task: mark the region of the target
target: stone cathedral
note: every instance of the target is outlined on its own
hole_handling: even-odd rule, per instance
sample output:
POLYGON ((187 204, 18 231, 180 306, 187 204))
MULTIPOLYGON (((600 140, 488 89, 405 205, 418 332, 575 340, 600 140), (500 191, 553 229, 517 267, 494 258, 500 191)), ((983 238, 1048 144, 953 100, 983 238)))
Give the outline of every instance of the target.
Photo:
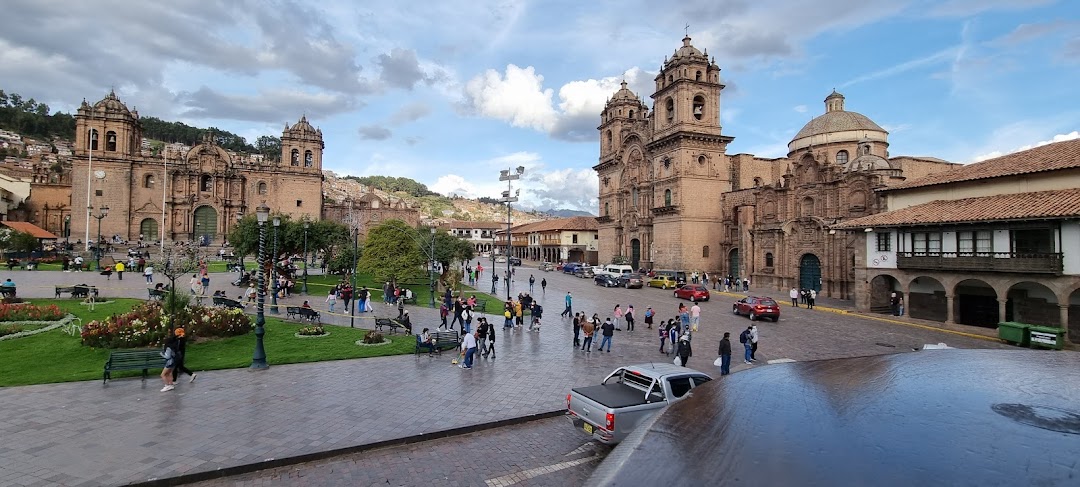
POLYGON ((651 108, 624 83, 601 112, 599 163, 593 167, 599 178, 599 259, 602 264, 622 255, 636 268, 685 270, 750 279, 755 285, 781 290, 792 287, 813 288, 828 296, 851 300, 855 289, 854 263, 863 246, 844 233, 829 233, 828 225, 886 210, 874 189, 947 169, 955 165, 935 158, 890 156, 887 132, 866 116, 845 109, 845 97, 834 91, 825 98, 825 113, 811 120, 790 140, 787 157, 770 159, 747 154, 727 154, 727 147, 735 138, 723 133, 720 121, 722 82, 720 66, 693 45, 688 35, 656 76, 651 108))

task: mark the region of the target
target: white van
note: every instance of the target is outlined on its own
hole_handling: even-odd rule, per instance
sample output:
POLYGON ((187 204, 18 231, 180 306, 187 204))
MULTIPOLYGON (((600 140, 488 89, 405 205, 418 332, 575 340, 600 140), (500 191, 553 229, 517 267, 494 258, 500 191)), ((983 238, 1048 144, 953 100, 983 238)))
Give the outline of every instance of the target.
POLYGON ((598 274, 601 273, 610 275, 614 277, 619 277, 634 273, 633 267, 629 265, 620 265, 611 264, 604 266, 602 270, 594 269, 594 273, 598 274))

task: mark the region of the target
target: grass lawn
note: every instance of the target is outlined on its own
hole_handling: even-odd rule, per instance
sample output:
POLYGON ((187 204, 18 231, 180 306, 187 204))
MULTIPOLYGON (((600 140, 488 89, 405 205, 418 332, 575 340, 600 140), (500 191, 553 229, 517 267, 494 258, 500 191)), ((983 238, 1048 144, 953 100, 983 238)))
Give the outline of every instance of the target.
MULTIPOLYGON (((491 314, 502 315, 504 298, 490 294, 460 283, 460 292, 467 296, 475 294, 478 300, 486 300, 485 312, 491 314)), ((330 288, 340 282, 342 275, 320 275, 318 276, 309 276, 308 282, 309 294, 313 296, 324 296, 328 293, 330 288)), ((384 283, 375 281, 371 276, 364 274, 357 274, 357 286, 367 286, 373 293, 373 298, 377 301, 382 299, 382 287, 384 283)), ((407 283, 406 287, 411 288, 416 295, 418 305, 425 306, 430 303, 429 283, 425 281, 421 283, 407 283)), ((441 294, 435 300, 437 304, 442 303, 441 294)))
MULTIPOLYGON (((104 365, 109 355, 109 350, 82 346, 79 337, 73 337, 58 329, 28 337, 0 342, 0 387, 21 385, 101 379, 104 365)), ((384 346, 364 347, 354 345, 368 330, 327 326, 330 337, 316 338, 297 338, 293 335, 302 325, 267 317, 265 347, 270 365, 394 355, 412 353, 416 339, 411 336, 389 336, 392 343, 384 346)), ((241 336, 188 344, 186 366, 196 371, 246 367, 250 365, 255 340, 254 333, 241 336)), ((142 300, 119 299, 112 303, 97 305, 95 312, 90 312, 76 300, 39 300, 36 304, 52 303, 81 317, 84 323, 128 310, 142 300)), ((112 374, 114 378, 140 376, 141 371, 126 371, 112 374)))

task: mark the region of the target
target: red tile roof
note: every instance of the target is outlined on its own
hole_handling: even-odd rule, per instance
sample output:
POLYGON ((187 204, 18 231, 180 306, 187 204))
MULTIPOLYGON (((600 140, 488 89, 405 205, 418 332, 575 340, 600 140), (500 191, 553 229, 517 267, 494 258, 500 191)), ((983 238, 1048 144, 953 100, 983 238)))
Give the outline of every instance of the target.
POLYGON ((447 225, 452 229, 494 229, 505 228, 505 222, 479 221, 452 221, 447 225))
MULTIPOLYGON (((513 227, 512 232, 516 234, 525 233, 532 233, 558 231, 595 231, 599 229, 595 217, 577 216, 575 217, 565 218, 536 222, 513 227)), ((505 234, 505 228, 503 228, 498 234, 505 234)))
POLYGON ((29 222, 9 221, 2 221, 1 223, 15 231, 29 233, 39 239, 57 239, 57 236, 29 222))
POLYGON ((938 200, 898 210, 881 213, 846 221, 831 227, 838 229, 848 229, 878 227, 889 227, 932 224, 1033 219, 1070 218, 1080 216, 1080 188, 1072 189, 999 195, 951 200, 938 200))
POLYGON ((975 163, 958 166, 950 170, 903 182, 880 189, 879 191, 891 191, 952 183, 1067 169, 1080 168, 1080 139, 1053 143, 975 163))

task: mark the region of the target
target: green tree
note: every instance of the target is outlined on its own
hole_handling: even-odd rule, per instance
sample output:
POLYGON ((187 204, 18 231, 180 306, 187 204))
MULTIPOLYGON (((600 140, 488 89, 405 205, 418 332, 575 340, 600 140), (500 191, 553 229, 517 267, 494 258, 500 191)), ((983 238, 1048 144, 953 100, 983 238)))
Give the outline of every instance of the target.
POLYGON ((280 138, 272 136, 261 136, 256 139, 255 148, 258 153, 264 156, 267 161, 280 161, 281 157, 282 142, 280 138))
POLYGON ((196 271, 199 267, 199 259, 198 250, 194 248, 178 248, 171 246, 167 246, 157 260, 153 261, 154 268, 168 279, 170 283, 168 292, 163 300, 163 307, 168 316, 175 316, 184 308, 190 304, 190 293, 177 291, 176 281, 181 278, 196 271))
POLYGON ((426 276, 425 264, 427 260, 415 236, 415 231, 404 222, 399 220, 389 220, 369 230, 359 262, 359 270, 370 274, 378 281, 408 282, 417 281, 426 276))
POLYGON ((347 276, 355 271, 356 260, 354 260, 354 249, 352 245, 342 245, 334 254, 330 260, 328 267, 331 274, 339 274, 347 276))
POLYGON ((29 253, 39 249, 41 244, 38 238, 27 232, 14 231, 9 234, 8 239, 9 248, 15 252, 29 254, 29 253))

